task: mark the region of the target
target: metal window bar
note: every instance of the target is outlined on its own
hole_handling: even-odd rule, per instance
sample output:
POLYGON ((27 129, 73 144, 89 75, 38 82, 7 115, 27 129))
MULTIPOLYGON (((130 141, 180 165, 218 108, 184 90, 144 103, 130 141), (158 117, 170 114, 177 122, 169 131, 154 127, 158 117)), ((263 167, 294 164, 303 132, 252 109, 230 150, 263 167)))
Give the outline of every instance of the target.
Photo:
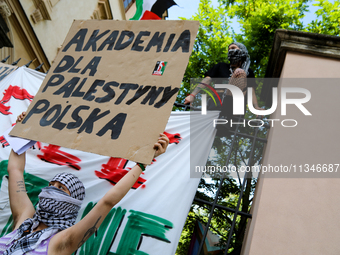
MULTIPOLYGON (((250 174, 250 172, 246 172, 241 185, 240 189, 240 193, 237 204, 236 209, 231 208, 222 206, 217 203, 218 196, 220 193, 223 184, 224 178, 224 172, 223 174, 219 181, 220 181, 219 186, 215 194, 215 197, 213 203, 195 197, 194 201, 205 204, 211 206, 208 221, 205 228, 200 244, 199 248, 196 255, 200 255, 207 235, 215 208, 218 208, 230 212, 234 213, 232 225, 229 232, 227 244, 224 255, 227 255, 230 245, 236 223, 237 216, 241 215, 251 219, 252 215, 248 213, 243 212, 239 210, 244 191, 247 181, 251 181, 250 174)), ((232 133, 233 137, 232 142, 225 165, 228 166, 237 136, 242 137, 248 138, 252 139, 252 144, 251 151, 249 157, 247 166, 251 166, 250 165, 253 159, 255 149, 255 145, 256 141, 266 143, 268 139, 261 138, 257 136, 259 129, 257 126, 255 129, 254 135, 250 135, 238 132, 239 123, 236 127, 232 133)), ((178 107, 183 107, 186 111, 187 109, 194 110, 201 110, 200 108, 190 107, 192 106, 177 103, 173 104, 178 107)), ((268 125, 262 125, 269 130, 270 126, 268 125)), ((239 117, 238 122, 245 120, 239 117)))
MULTIPOLYGON (((228 253, 229 248, 231 240, 235 226, 236 222, 237 215, 239 211, 239 209, 243 195, 244 188, 247 181, 251 181, 250 175, 250 171, 245 174, 241 188, 239 197, 236 209, 236 211, 234 214, 232 225, 230 230, 229 233, 226 250, 225 251, 225 255, 228 253)), ((249 158, 248 162, 248 166, 249 166, 252 160, 254 154, 256 138, 259 128, 255 128, 255 133, 253 139, 252 147, 249 158)))

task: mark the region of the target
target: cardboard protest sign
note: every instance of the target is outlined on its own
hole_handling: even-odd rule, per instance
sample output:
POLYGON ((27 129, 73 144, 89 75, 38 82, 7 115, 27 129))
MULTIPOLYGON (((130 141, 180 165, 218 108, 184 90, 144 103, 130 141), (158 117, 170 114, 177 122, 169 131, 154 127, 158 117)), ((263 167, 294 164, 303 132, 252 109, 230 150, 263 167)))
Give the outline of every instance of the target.
POLYGON ((0 62, 0 81, 4 79, 7 76, 18 68, 18 66, 14 66, 3 63, 0 62))
MULTIPOLYGON (((190 112, 172 112, 165 129, 166 133, 170 140, 167 152, 157 158, 156 162, 146 168, 128 193, 112 210, 98 229, 96 235, 92 235, 76 253, 78 255, 116 254, 141 253, 152 255, 171 255, 175 254, 184 224, 198 185, 201 178, 190 178, 189 166, 200 166, 205 164, 214 138, 215 128, 210 123, 217 118, 219 113, 203 115, 199 112, 190 112)), ((115 185, 135 164, 131 161, 103 156, 38 142, 26 152, 25 183, 28 195, 33 204, 38 203, 38 195, 42 188, 47 186, 50 180, 58 173, 69 172, 79 177, 86 189, 86 195, 78 215, 78 221, 101 199, 103 195, 115 185)), ((21 66, 15 73, 0 83, 0 94, 8 95, 9 88, 15 86, 15 92, 26 97, 19 97, 10 96, 8 101, 0 104, 7 108, 7 114, 0 113, 0 135, 15 123, 16 116, 26 109, 30 101, 36 94, 46 74, 21 66)), ((12 221, 8 190, 8 175, 7 168, 11 147, 4 138, 0 136, 0 200, 0 237, 12 232, 12 221)))
POLYGON ((62 48, 29 108, 27 115, 23 122, 16 126, 10 134, 16 136, 103 155, 125 158, 136 162, 151 163, 154 154, 153 145, 164 130, 183 77, 198 29, 199 23, 195 21, 106 21, 90 20, 74 22, 66 38, 62 48))

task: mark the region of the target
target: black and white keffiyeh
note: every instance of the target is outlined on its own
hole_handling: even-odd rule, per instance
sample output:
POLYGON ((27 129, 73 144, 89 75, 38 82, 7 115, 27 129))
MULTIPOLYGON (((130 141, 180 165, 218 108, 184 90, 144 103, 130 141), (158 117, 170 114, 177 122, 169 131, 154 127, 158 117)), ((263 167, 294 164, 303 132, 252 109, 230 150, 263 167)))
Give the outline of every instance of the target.
POLYGON ((242 64, 241 69, 242 69, 246 72, 247 76, 249 73, 248 68, 249 70, 250 62, 250 57, 248 53, 248 51, 245 45, 241 43, 237 42, 232 42, 228 47, 228 49, 230 45, 235 45, 239 47, 239 51, 238 49, 232 49, 228 51, 228 59, 230 62, 232 64, 239 61, 242 61, 242 64))
POLYGON ((70 196, 74 198, 79 200, 83 200, 85 197, 85 189, 83 184, 79 179, 79 178, 72 174, 63 172, 65 173, 60 173, 55 176, 54 177, 51 181, 51 182, 56 181, 58 181, 66 186, 70 192, 70 196))
POLYGON ((77 177, 72 174, 66 173, 57 174, 51 181, 58 181, 66 186, 70 192, 70 195, 54 186, 44 187, 39 195, 39 201, 36 209, 36 213, 30 218, 24 221, 17 230, 16 235, 7 242, 9 244, 16 240, 4 253, 4 255, 20 255, 35 249, 37 247, 45 240, 58 232, 74 225, 80 208, 85 195, 85 189, 81 181, 77 177), (31 232, 37 228, 40 222, 44 223, 48 228, 39 231, 31 232))

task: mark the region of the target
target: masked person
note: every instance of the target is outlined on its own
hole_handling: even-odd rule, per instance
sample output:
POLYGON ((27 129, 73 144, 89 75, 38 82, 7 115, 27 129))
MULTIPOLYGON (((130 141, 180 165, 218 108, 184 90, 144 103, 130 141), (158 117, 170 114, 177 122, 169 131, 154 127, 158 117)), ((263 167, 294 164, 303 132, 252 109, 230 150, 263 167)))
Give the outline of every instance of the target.
MULTIPOLYGON (((50 182, 48 187, 43 188, 39 196, 39 200, 36 210, 27 195, 23 176, 25 164, 25 153, 18 155, 12 150, 8 161, 9 187, 9 195, 10 203, 14 224, 13 231, 7 235, 0 238, 0 255, 20 255, 24 254, 31 255, 64 255, 71 254, 77 250, 98 228, 112 208, 124 197, 137 180, 140 175, 145 168, 145 165, 138 163, 113 187, 107 192, 84 218, 75 224, 76 219, 83 200, 85 196, 85 189, 83 184, 75 175, 68 173, 61 173, 56 175, 50 182)), ((164 153, 169 143, 168 137, 164 134, 160 134, 160 137, 154 146, 156 157, 164 153)), ((18 116, 17 122, 24 118, 25 112, 18 116)))
MULTIPOLYGON (((260 110, 265 110, 259 107, 255 93, 256 85, 254 79, 246 79, 249 78, 255 78, 253 70, 249 68, 250 64, 250 58, 246 47, 242 43, 234 42, 228 46, 228 59, 230 64, 222 62, 218 63, 205 73, 205 77, 199 85, 193 91, 190 95, 185 98, 185 104, 191 104, 194 100, 195 96, 200 92, 200 88, 203 88, 210 84, 213 78, 228 78, 228 83, 236 86, 241 89, 245 96, 248 87, 252 87, 252 102, 255 109, 260 110)), ((221 110, 220 117, 228 120, 232 119, 237 120, 237 116, 233 117, 233 98, 230 90, 215 89, 223 101, 222 107, 217 103, 216 107, 211 99, 206 108, 210 110, 221 110)), ((218 102, 216 97, 214 101, 218 102)))

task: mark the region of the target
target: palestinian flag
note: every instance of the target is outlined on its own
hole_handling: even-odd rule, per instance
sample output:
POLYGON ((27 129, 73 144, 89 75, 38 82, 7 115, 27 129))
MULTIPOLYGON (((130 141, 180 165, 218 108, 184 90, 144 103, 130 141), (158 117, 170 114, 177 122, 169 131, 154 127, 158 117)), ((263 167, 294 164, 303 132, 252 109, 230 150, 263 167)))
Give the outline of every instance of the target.
POLYGON ((167 9, 176 4, 173 0, 136 0, 136 11, 135 15, 129 20, 159 20, 161 19, 163 14, 167 9))

